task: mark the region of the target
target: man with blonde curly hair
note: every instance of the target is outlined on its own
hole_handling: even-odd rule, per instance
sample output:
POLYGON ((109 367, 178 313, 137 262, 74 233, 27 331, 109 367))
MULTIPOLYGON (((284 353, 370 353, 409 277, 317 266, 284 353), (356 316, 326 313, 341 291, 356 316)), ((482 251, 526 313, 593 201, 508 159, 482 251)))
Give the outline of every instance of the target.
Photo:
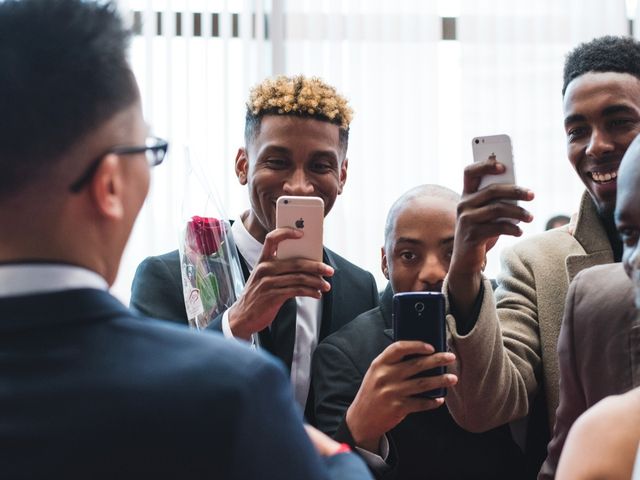
MULTIPOLYGON (((302 407, 306 405, 307 418, 313 423, 313 408, 306 400, 314 397, 309 394, 311 357, 318 342, 360 314, 378 305, 378 295, 374 277, 325 247, 322 262, 301 259, 277 260, 274 253, 281 241, 302 236, 298 230, 275 227, 275 207, 277 198, 283 195, 314 196, 323 198, 326 216, 342 192, 347 176, 347 151, 349 126, 353 113, 346 100, 336 89, 317 78, 280 76, 264 80, 252 89, 247 104, 244 147, 239 148, 235 160, 235 170, 240 184, 248 186, 251 207, 233 223, 232 232, 242 258, 243 270, 247 281, 242 296, 224 314, 213 321, 209 328, 221 330, 227 337, 250 339, 252 334, 259 332, 260 345, 281 359, 289 367, 296 398, 302 407)), ((157 257, 147 258, 139 267, 133 283, 131 305, 143 313, 187 324, 187 318, 182 293, 178 253, 174 252, 157 257)))

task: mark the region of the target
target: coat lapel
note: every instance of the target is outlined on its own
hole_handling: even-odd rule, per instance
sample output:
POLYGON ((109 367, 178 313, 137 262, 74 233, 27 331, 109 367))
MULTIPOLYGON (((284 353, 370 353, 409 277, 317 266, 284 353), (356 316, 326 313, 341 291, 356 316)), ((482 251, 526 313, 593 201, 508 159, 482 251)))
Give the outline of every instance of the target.
POLYGON ((323 295, 322 310, 322 315, 320 327, 319 342, 333 331, 331 328, 332 319, 336 318, 334 314, 334 305, 338 305, 342 302, 336 301, 336 296, 342 295, 343 291, 342 279, 340 270, 337 266, 330 251, 325 248, 323 250, 323 262, 331 266, 334 270, 334 275, 331 277, 325 277, 331 286, 330 291, 326 294, 323 295))
POLYGON ((597 265, 611 263, 614 261, 612 248, 595 206, 588 192, 584 192, 581 201, 578 217, 573 235, 574 237, 584 250, 585 254, 575 254, 567 256, 565 261, 568 281, 570 283, 579 272, 587 268, 597 265))
POLYGON ((393 336, 392 313, 393 291, 390 283, 388 283, 380 298, 380 309, 385 325, 384 333, 387 337, 393 341, 393 336))

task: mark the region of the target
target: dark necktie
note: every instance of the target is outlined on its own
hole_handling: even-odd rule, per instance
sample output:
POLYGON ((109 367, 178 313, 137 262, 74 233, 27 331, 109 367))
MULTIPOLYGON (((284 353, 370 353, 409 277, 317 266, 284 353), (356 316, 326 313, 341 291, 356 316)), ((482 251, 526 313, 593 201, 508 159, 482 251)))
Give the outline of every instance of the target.
POLYGON ((264 345, 268 350, 279 358, 284 362, 288 369, 291 369, 294 348, 296 327, 297 306, 294 298, 290 298, 284 302, 271 325, 270 329, 271 345, 264 345))

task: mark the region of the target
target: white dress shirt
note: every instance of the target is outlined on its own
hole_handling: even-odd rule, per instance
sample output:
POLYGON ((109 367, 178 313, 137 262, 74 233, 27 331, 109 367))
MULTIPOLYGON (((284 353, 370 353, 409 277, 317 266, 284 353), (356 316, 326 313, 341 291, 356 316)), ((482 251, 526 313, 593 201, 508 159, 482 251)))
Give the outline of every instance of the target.
MULTIPOLYGON (((311 363, 312 356, 318 343, 322 310, 322 300, 309 297, 295 297, 297 307, 295 341, 291 369, 291 379, 296 400, 300 406, 304 409, 307 399, 310 385, 311 363)), ((233 238, 250 271, 255 267, 261 254, 263 245, 259 242, 248 232, 240 218, 234 221, 231 230, 233 238)), ((227 311, 222 317, 222 326, 223 334, 228 338, 233 338, 229 323, 227 311)))
POLYGON ((65 264, 47 263, 0 264, 0 297, 6 297, 47 293, 67 290, 89 288, 103 290, 108 290, 108 285, 106 280, 96 273, 81 267, 65 264))

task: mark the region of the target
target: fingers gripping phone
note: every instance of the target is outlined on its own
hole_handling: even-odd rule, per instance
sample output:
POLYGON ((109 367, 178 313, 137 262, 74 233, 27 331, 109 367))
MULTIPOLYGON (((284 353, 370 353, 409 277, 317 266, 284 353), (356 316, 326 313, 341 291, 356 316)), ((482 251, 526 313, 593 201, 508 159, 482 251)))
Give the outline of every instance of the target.
POLYGON ((282 196, 276 201, 276 228, 289 227, 303 230, 303 237, 296 239, 286 239, 279 243, 276 255, 278 259, 299 258, 304 258, 321 262, 323 258, 323 236, 324 202, 320 197, 282 196))
MULTIPOLYGON (((503 134, 479 137, 472 138, 472 147, 474 162, 484 161, 492 157, 505 166, 505 172, 495 175, 485 175, 482 179, 478 189, 480 190, 492 184, 515 184, 515 175, 513 159, 511 139, 508 135, 503 134)), ((509 201, 515 203, 514 199, 509 201)))
MULTIPOLYGON (((437 353, 446 351, 445 308, 444 294, 436 292, 406 292, 395 294, 393 298, 392 311, 392 321, 394 336, 394 341, 403 340, 418 340, 432 345, 437 353)), ((446 395, 446 387, 424 392, 418 396, 430 398, 438 398, 446 395)), ((446 373, 446 367, 442 366, 422 372, 415 376, 436 376, 446 373)))

